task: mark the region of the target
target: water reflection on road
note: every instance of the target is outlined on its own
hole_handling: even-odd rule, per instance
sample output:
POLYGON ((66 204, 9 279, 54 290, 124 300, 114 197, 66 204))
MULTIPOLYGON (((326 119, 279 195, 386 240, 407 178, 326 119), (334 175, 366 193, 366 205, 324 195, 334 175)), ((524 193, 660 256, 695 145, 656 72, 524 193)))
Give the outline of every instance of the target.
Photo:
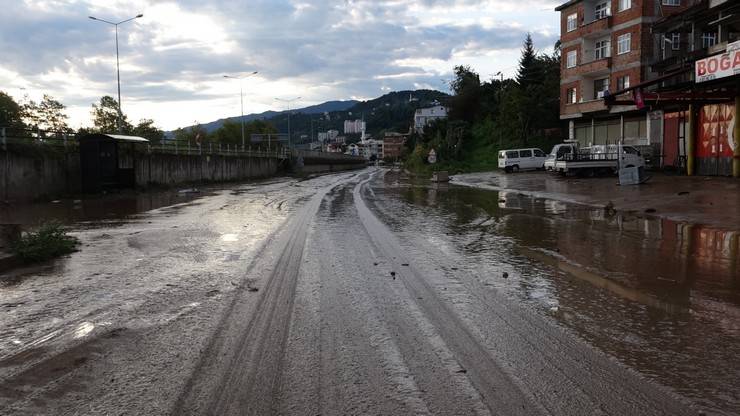
POLYGON ((165 189, 146 192, 127 191, 106 195, 89 195, 79 199, 62 199, 49 202, 40 202, 17 205, 0 205, 0 224, 19 224, 25 228, 32 227, 46 221, 54 221, 66 224, 85 222, 95 226, 109 225, 133 215, 159 208, 189 202, 206 195, 210 195, 214 189, 201 191, 196 189, 186 189, 178 190, 165 189))
POLYGON ((455 251, 464 267, 488 278, 487 284, 551 317, 601 350, 718 414, 737 414, 740 410, 740 338, 740 232, 653 218, 613 215, 603 210, 516 194, 445 185, 413 184, 390 172, 375 182, 374 191, 378 201, 375 208, 380 216, 405 238, 433 242, 441 238, 455 251), (512 278, 501 279, 501 270, 506 270, 512 278))

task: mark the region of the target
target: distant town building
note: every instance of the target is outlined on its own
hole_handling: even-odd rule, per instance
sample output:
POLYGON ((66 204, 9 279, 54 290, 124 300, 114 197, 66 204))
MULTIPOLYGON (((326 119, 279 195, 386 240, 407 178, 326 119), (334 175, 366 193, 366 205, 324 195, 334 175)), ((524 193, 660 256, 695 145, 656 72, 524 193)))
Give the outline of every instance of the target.
POLYGON ((385 136, 383 140, 382 153, 381 152, 383 158, 392 158, 396 159, 401 157, 402 151, 406 140, 406 136, 402 134, 398 133, 392 133, 390 132, 385 134, 385 136))
POLYGON ((433 107, 425 108, 421 108, 416 110, 414 120, 414 129, 417 133, 421 133, 425 127, 431 122, 435 120, 442 119, 446 119, 448 110, 443 106, 439 105, 433 107))
POLYGON ((357 119, 359 120, 344 120, 344 134, 361 134, 365 130, 366 124, 364 121, 357 119))
POLYGON ((377 159, 382 159, 383 155, 384 140, 369 139, 364 141, 362 145, 362 156, 368 159, 374 158, 377 159))
POLYGON ((345 153, 346 154, 347 154, 355 156, 359 156, 360 154, 360 146, 356 144, 351 144, 347 146, 345 153))
POLYGON ((329 130, 325 132, 320 132, 317 134, 317 138, 319 142, 324 143, 332 143, 337 142, 337 138, 339 137, 339 131, 337 130, 329 130))
POLYGON ((324 148, 326 152, 331 153, 342 153, 343 151, 343 145, 338 143, 329 143, 324 148))

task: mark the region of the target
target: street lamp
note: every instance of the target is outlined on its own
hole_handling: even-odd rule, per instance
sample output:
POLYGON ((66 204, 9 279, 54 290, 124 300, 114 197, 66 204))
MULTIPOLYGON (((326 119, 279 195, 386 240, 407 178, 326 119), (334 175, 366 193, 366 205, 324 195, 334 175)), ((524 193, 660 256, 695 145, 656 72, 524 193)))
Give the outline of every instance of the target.
MULTIPOLYGON (((500 76, 500 82, 498 94, 498 103, 499 113, 501 110, 501 97, 504 84, 504 75, 502 71, 498 71, 495 75, 496 76, 500 76)), ((500 126, 499 127, 499 147, 503 146, 502 145, 502 130, 500 126)))
POLYGON ((288 147, 290 148, 292 147, 291 140, 291 114, 290 104, 293 102, 298 100, 302 98, 301 96, 290 99, 287 99, 275 98, 275 100, 286 103, 287 104, 288 118, 288 147))
POLYGON ((243 89, 242 80, 255 75, 258 74, 258 70, 251 73, 244 76, 237 76, 223 75, 224 78, 235 79, 239 80, 240 86, 240 92, 241 114, 241 130, 242 148, 243 152, 245 148, 245 131, 244 120, 243 97, 243 89))
POLYGON ((122 131, 122 120, 121 99, 120 76, 119 56, 118 35, 118 25, 128 22, 135 19, 143 17, 143 14, 139 14, 134 17, 121 21, 117 23, 112 22, 102 19, 91 16, 89 16, 90 19, 112 25, 115 27, 116 54, 117 74, 118 96, 118 132, 121 133, 122 131))

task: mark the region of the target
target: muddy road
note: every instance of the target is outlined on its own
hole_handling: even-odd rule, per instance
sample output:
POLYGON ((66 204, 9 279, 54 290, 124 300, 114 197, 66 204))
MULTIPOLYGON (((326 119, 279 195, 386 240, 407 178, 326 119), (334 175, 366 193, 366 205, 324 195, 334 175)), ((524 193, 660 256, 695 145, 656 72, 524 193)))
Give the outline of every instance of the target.
POLYGON ((106 221, 77 222, 75 234, 84 242, 80 253, 37 268, 16 271, 0 280, 0 414, 197 414, 222 415, 306 414, 658 415, 737 414, 740 410, 740 344, 737 233, 651 218, 634 218, 532 196, 463 187, 414 184, 392 172, 366 170, 304 180, 286 179, 210 191, 181 203, 106 221))

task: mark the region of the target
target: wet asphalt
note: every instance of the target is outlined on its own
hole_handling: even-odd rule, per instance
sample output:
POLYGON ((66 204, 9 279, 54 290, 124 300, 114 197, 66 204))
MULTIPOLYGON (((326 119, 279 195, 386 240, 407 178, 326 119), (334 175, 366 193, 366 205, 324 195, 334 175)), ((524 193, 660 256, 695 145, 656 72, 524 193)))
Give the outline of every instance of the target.
POLYGON ((83 243, 82 251, 52 263, 10 273, 0 280, 0 414, 489 414, 628 415, 735 414, 740 412, 739 274, 738 232, 661 218, 625 214, 533 195, 411 181, 396 172, 367 170, 303 180, 285 179, 148 198, 156 202, 118 214, 107 207, 101 218, 87 219, 74 213, 88 201, 69 202, 74 218, 66 217, 83 243))

